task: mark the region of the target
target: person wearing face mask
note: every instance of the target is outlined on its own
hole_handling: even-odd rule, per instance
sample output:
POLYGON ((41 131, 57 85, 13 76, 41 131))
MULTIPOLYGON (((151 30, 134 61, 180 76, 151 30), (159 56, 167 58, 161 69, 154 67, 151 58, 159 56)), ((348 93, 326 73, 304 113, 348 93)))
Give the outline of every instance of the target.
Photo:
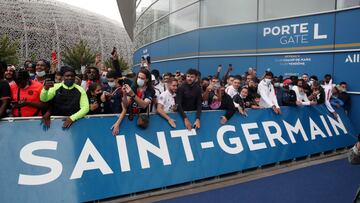
POLYGON ((196 129, 200 128, 200 117, 202 109, 202 91, 200 86, 196 82, 196 78, 198 78, 198 76, 199 72, 197 70, 193 69, 189 69, 186 74, 186 79, 182 85, 179 88, 177 92, 176 99, 178 106, 178 111, 183 119, 184 121, 185 127, 189 130, 193 129, 193 125, 196 129), (196 111, 196 119, 194 124, 192 125, 190 121, 185 113, 185 111, 196 111))
POLYGON ((47 76, 51 74, 49 74, 50 67, 50 63, 47 61, 43 59, 40 59, 36 64, 35 71, 36 69, 36 75, 34 80, 38 82, 43 83, 46 79, 47 76))
POLYGON ((124 78, 120 77, 119 76, 117 72, 113 70, 112 70, 108 72, 107 77, 107 83, 108 84, 103 87, 104 92, 103 93, 107 102, 106 103, 106 112, 111 113, 120 113, 123 111, 122 104, 123 103, 127 101, 127 99, 122 98, 127 96, 123 94, 122 87, 123 89, 123 84, 127 81, 126 83, 129 84, 129 81, 124 78))
POLYGON ((131 115, 132 114, 147 113, 148 109, 152 103, 152 102, 155 98, 156 100, 155 91, 152 84, 150 71, 144 68, 142 68, 137 75, 137 76, 135 84, 130 87, 130 85, 126 84, 124 89, 129 97, 128 98, 128 103, 130 106, 131 115))
POLYGON ((277 114, 281 114, 281 110, 279 105, 278 104, 274 89, 274 87, 271 82, 273 77, 273 73, 269 71, 267 71, 264 77, 258 85, 258 94, 261 96, 260 101, 260 106, 264 108, 272 108, 273 111, 277 114))
POLYGON ((40 101, 40 94, 43 87, 42 83, 35 81, 31 81, 29 74, 26 70, 20 70, 15 73, 15 82, 10 85, 11 91, 11 96, 12 116, 17 117, 25 117, 38 116, 42 114, 41 110, 46 109, 46 104, 40 101))
POLYGON ((63 82, 55 84, 50 81, 46 81, 44 87, 41 92, 40 97, 41 102, 47 102, 51 101, 51 106, 49 110, 45 114, 43 117, 43 122, 48 128, 50 125, 50 116, 67 116, 63 124, 63 128, 68 128, 76 121, 80 119, 86 115, 89 111, 89 103, 87 95, 84 89, 80 86, 75 83, 75 78, 76 74, 74 69, 68 66, 64 66, 60 69, 63 76, 63 82))

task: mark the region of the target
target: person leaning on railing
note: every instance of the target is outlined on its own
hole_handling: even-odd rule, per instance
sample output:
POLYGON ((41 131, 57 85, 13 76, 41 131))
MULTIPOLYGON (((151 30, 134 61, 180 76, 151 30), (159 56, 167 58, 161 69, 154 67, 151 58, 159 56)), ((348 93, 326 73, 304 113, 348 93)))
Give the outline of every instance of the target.
POLYGON ((43 87, 42 83, 30 79, 30 76, 27 70, 22 69, 15 72, 15 82, 10 85, 11 91, 11 98, 12 116, 17 117, 25 117, 38 116, 42 115, 42 110, 46 110, 47 105, 40 101, 40 94, 43 87))
POLYGON ((41 92, 40 99, 43 102, 47 102, 51 101, 51 106, 49 110, 43 117, 43 121, 46 126, 50 127, 50 115, 57 116, 66 116, 63 126, 63 128, 69 128, 73 123, 86 115, 89 111, 89 104, 87 95, 84 89, 80 86, 75 83, 75 76, 76 74, 74 69, 67 66, 60 68, 63 75, 64 82, 60 83, 54 85, 54 81, 46 81, 44 87, 41 92))

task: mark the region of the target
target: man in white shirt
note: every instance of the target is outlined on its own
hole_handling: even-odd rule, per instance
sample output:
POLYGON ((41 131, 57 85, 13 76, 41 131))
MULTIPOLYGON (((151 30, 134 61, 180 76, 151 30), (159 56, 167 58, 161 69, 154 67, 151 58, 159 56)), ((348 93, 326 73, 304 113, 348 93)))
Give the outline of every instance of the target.
POLYGON ((332 113, 335 118, 337 118, 338 114, 336 112, 333 108, 330 102, 330 100, 332 96, 332 90, 335 85, 332 84, 332 78, 330 74, 326 74, 324 77, 324 80, 322 86, 325 92, 325 104, 328 110, 332 113))
POLYGON ((228 86, 225 90, 225 91, 232 99, 235 95, 239 94, 239 90, 241 82, 241 78, 239 77, 234 77, 234 79, 232 83, 232 85, 228 86))
POLYGON ((275 113, 277 114, 281 114, 281 110, 278 104, 274 89, 274 88, 271 82, 273 77, 273 73, 269 71, 268 70, 265 74, 264 78, 258 85, 258 94, 261 96, 259 105, 264 108, 272 108, 275 113))
POLYGON ((176 101, 175 103, 176 92, 178 87, 178 83, 177 79, 173 78, 170 78, 168 81, 167 86, 167 90, 164 92, 160 94, 158 101, 157 108, 157 112, 165 119, 166 119, 171 127, 176 128, 175 120, 169 117, 168 112, 175 112, 177 108, 176 101))

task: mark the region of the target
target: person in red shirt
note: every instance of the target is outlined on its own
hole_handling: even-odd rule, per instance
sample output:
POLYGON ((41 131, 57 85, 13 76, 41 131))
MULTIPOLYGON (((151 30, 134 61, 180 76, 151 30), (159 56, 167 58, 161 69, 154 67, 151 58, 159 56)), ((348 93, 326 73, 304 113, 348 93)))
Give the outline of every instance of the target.
POLYGON ((40 116, 43 109, 46 108, 46 104, 40 101, 40 95, 43 85, 39 82, 30 80, 30 74, 25 70, 20 70, 15 73, 15 83, 10 85, 11 93, 12 116, 16 117, 23 117, 40 116))

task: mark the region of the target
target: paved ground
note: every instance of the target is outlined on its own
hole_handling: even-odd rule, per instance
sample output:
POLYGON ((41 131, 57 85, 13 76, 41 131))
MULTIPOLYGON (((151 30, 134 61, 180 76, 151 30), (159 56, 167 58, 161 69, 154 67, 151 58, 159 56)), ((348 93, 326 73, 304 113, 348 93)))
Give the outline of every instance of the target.
POLYGON ((360 185, 360 166, 354 166, 349 164, 345 158, 342 159, 298 169, 292 171, 266 177, 222 188, 166 200, 160 201, 163 203, 183 203, 194 202, 198 203, 205 202, 219 202, 223 203, 230 202, 272 202, 276 203, 287 202, 311 202, 344 203, 352 201, 357 189, 360 185))

